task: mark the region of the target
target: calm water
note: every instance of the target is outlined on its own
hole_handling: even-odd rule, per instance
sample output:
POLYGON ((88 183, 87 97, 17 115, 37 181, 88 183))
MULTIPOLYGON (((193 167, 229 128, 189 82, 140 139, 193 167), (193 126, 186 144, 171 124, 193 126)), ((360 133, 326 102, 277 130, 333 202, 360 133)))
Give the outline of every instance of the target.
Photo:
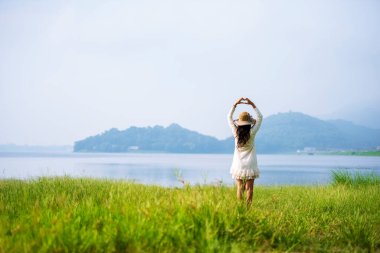
MULTIPOLYGON (((88 177, 132 180, 146 184, 156 184, 166 186, 182 186, 178 179, 178 175, 191 184, 216 184, 222 182, 229 185, 233 184, 229 171, 232 155, 198 154, 106 154, 78 154, 74 153, 56 154, 0 153, 0 178, 19 178, 24 179, 45 176, 58 176, 67 175, 75 177, 88 177)), ((331 171, 335 169, 347 169, 351 171, 374 172, 380 175, 380 157, 327 156, 276 155, 258 155, 258 161, 261 172, 260 178, 256 180, 256 184, 267 185, 302 184, 325 184, 331 181, 331 171)))

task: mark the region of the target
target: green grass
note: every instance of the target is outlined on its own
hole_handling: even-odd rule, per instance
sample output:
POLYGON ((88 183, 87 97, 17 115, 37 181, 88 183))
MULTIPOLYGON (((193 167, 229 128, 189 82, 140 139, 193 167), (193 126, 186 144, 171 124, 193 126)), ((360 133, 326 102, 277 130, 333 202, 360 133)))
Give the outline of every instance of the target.
POLYGON ((261 251, 364 252, 380 251, 380 186, 379 179, 359 181, 353 177, 353 183, 348 183, 347 176, 335 173, 333 185, 321 186, 311 186, 255 187, 253 205, 249 209, 244 203, 236 200, 234 187, 218 186, 186 186, 182 188, 167 188, 141 185, 130 182, 88 179, 58 178, 44 178, 26 181, 12 180, 0 180, 0 252, 244 252, 261 251))
POLYGON ((332 171, 333 177, 333 182, 331 182, 335 185, 343 185, 355 187, 360 187, 374 185, 380 185, 380 177, 376 175, 373 171, 369 173, 351 173, 347 171, 343 170, 335 170, 337 171, 332 171))

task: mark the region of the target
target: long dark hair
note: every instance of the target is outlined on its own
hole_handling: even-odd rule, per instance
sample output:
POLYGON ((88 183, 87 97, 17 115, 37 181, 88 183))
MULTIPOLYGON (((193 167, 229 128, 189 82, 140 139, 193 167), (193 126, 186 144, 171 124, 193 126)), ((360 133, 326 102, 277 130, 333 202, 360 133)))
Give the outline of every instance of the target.
POLYGON ((238 126, 237 129, 237 147, 241 147, 245 145, 248 141, 250 137, 250 133, 251 125, 244 125, 242 126, 238 126))

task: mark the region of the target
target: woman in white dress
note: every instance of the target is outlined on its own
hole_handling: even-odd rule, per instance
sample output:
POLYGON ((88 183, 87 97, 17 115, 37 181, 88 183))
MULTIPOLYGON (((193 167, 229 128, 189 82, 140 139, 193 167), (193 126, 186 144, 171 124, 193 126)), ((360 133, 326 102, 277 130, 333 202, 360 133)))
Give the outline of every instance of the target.
POLYGON ((261 125, 263 116, 253 102, 247 98, 239 98, 232 107, 228 115, 228 121, 233 133, 235 140, 235 147, 233 159, 230 171, 232 178, 236 180, 237 186, 237 198, 241 200, 245 189, 247 194, 246 198, 248 204, 252 202, 254 180, 258 177, 260 173, 257 162, 255 143, 255 136, 261 125), (257 120, 251 117, 251 115, 247 112, 240 113, 238 120, 233 120, 233 114, 238 104, 248 104, 252 106, 257 116, 257 120))

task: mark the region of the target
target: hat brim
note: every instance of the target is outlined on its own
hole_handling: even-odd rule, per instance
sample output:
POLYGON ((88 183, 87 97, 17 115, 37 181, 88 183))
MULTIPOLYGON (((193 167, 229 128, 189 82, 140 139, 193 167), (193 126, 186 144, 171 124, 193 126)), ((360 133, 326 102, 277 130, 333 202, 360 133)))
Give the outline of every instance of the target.
POLYGON ((235 121, 235 124, 239 126, 250 125, 255 124, 253 122, 249 121, 241 121, 237 120, 239 121, 235 121))

